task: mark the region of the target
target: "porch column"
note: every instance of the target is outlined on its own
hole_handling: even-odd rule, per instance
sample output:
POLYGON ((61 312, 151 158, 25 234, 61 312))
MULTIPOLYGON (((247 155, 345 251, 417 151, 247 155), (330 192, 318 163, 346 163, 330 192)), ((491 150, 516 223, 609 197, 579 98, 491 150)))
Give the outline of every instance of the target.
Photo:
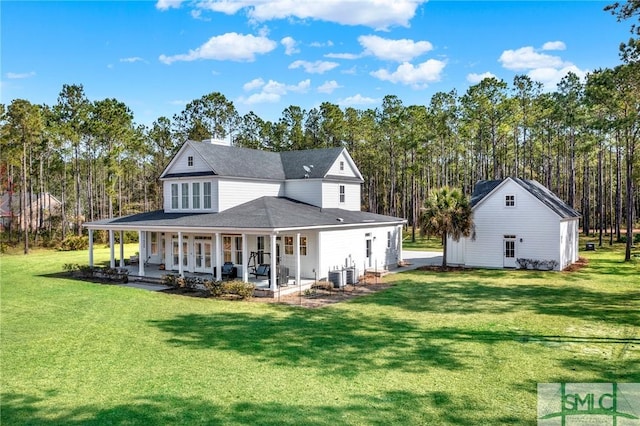
POLYGON ((295 246, 294 248, 295 252, 295 262, 296 266, 295 279, 295 283, 296 285, 300 285, 301 274, 300 270, 301 268, 300 245, 300 233, 296 233, 295 246))
POLYGON ((242 281, 244 282, 248 282, 249 280, 248 275, 249 277, 248 268, 248 259, 249 261, 248 251, 247 234, 242 234, 242 258, 243 262, 242 269, 242 281))
POLYGON ((88 232, 89 244, 89 266, 91 269, 94 265, 93 241, 93 230, 89 228, 88 232))
POLYGON ((139 263, 138 274, 140 276, 144 276, 145 272, 144 269, 144 265, 146 257, 146 252, 144 252, 144 249, 146 245, 144 239, 144 237, 145 233, 141 230, 138 231, 139 243, 139 248, 138 253, 139 251, 138 262, 139 263))
POLYGON ((215 260, 216 278, 215 276, 216 281, 222 281, 222 253, 221 234, 216 232, 215 237, 216 251, 215 260))
POLYGON ((398 262, 403 261, 403 240, 402 233, 403 227, 404 226, 400 225, 397 227, 398 237, 398 246, 397 250, 398 256, 398 262))
POLYGON ((119 262, 119 266, 123 269, 125 265, 124 258, 124 232, 120 230, 119 235, 119 245, 120 251, 119 262))
POLYGON ((109 230, 109 235, 110 255, 110 268, 115 268, 115 264, 114 243, 114 232, 113 230, 109 230))
POLYGON ((183 250, 183 236, 181 231, 179 231, 178 234, 178 244, 179 248, 178 252, 179 262, 179 266, 178 273, 179 271, 179 276, 184 276, 183 255, 184 255, 183 250))
POLYGON ((276 235, 271 233, 270 239, 271 247, 270 266, 271 290, 275 291, 277 287, 277 272, 276 267, 277 269, 276 259, 277 255, 276 244, 276 235))

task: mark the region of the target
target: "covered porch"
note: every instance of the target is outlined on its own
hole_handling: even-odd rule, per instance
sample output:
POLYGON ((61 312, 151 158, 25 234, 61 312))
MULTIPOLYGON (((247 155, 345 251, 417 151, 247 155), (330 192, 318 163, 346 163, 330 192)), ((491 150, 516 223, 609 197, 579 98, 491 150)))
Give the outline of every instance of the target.
MULTIPOLYGON (((108 229, 110 254, 109 267, 127 269, 130 279, 151 282, 160 282, 163 275, 171 274, 187 277, 193 276, 218 281, 230 277, 224 267, 231 267, 234 278, 253 284, 259 289, 267 289, 273 292, 280 287, 297 286, 314 283, 317 278, 303 277, 300 254, 307 254, 306 237, 297 232, 291 236, 290 256, 281 256, 280 237, 276 233, 266 234, 256 234, 220 232, 190 232, 162 230, 146 230, 138 229, 138 252, 136 256, 124 258, 124 229, 108 229), (226 243, 233 240, 233 249, 226 243), (282 262, 282 257, 286 257, 286 263, 282 262), (261 256, 255 256, 258 249, 261 256), (116 242, 116 232, 119 238, 116 242)), ((89 228, 89 266, 93 268, 94 229, 89 228)))
MULTIPOLYGON (((247 282, 253 284, 256 290, 253 294, 257 297, 274 297, 294 294, 310 289, 317 280, 310 278, 303 278, 298 282, 291 278, 284 282, 278 281, 276 287, 272 288, 268 279, 250 277, 247 282)), ((163 276, 170 274, 178 275, 178 271, 161 269, 159 265, 148 265, 145 269, 145 276, 138 275, 138 265, 126 265, 118 268, 128 272, 129 283, 148 283, 158 285, 162 283, 163 276)), ((185 272, 182 276, 189 277, 194 277, 206 280, 215 280, 216 278, 213 274, 185 272)))

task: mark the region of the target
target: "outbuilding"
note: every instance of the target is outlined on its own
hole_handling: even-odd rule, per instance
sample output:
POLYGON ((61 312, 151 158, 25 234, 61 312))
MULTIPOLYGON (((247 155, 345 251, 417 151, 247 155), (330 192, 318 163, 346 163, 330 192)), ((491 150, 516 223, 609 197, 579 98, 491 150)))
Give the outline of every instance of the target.
POLYGON ((475 229, 472 236, 458 240, 449 239, 447 246, 447 264, 455 266, 495 268, 516 268, 562 270, 578 260, 579 213, 537 181, 509 177, 502 180, 482 180, 475 185, 471 200, 475 229))

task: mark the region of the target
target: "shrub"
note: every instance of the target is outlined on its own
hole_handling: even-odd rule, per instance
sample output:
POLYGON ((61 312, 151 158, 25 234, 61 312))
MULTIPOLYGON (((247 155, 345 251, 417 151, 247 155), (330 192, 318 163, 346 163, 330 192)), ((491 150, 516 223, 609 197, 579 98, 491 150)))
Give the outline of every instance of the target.
POLYGON ((224 281, 206 280, 203 283, 203 285, 208 294, 213 297, 221 297, 224 293, 224 281))
POLYGON ((179 275, 170 274, 166 274, 162 276, 161 280, 162 284, 166 285, 170 287, 178 288, 179 287, 178 282, 179 275))
POLYGON ((249 283, 245 283, 239 280, 231 280, 223 283, 223 292, 226 294, 237 295, 241 299, 247 299, 252 298, 255 289, 254 285, 249 283))
POLYGON ((522 258, 518 258, 516 261, 521 269, 544 270, 553 270, 558 266, 558 262, 555 260, 541 260, 522 258))
POLYGON ((59 250, 64 251, 71 251, 84 250, 88 249, 89 245, 88 237, 82 236, 70 236, 63 240, 59 247, 59 250))

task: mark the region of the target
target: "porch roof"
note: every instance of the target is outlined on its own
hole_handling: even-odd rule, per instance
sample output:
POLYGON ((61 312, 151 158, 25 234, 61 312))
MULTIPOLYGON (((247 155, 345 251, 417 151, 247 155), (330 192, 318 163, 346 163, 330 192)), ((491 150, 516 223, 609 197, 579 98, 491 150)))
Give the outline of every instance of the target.
POLYGON ((218 229, 230 231, 247 230, 255 230, 274 231, 290 229, 320 228, 335 227, 373 226, 383 224, 404 224, 404 219, 372 213, 332 208, 332 209, 321 208, 284 197, 269 197, 265 196, 218 213, 166 213, 162 210, 137 214, 111 219, 107 219, 83 224, 87 229, 152 229, 156 228, 173 229, 218 229))

